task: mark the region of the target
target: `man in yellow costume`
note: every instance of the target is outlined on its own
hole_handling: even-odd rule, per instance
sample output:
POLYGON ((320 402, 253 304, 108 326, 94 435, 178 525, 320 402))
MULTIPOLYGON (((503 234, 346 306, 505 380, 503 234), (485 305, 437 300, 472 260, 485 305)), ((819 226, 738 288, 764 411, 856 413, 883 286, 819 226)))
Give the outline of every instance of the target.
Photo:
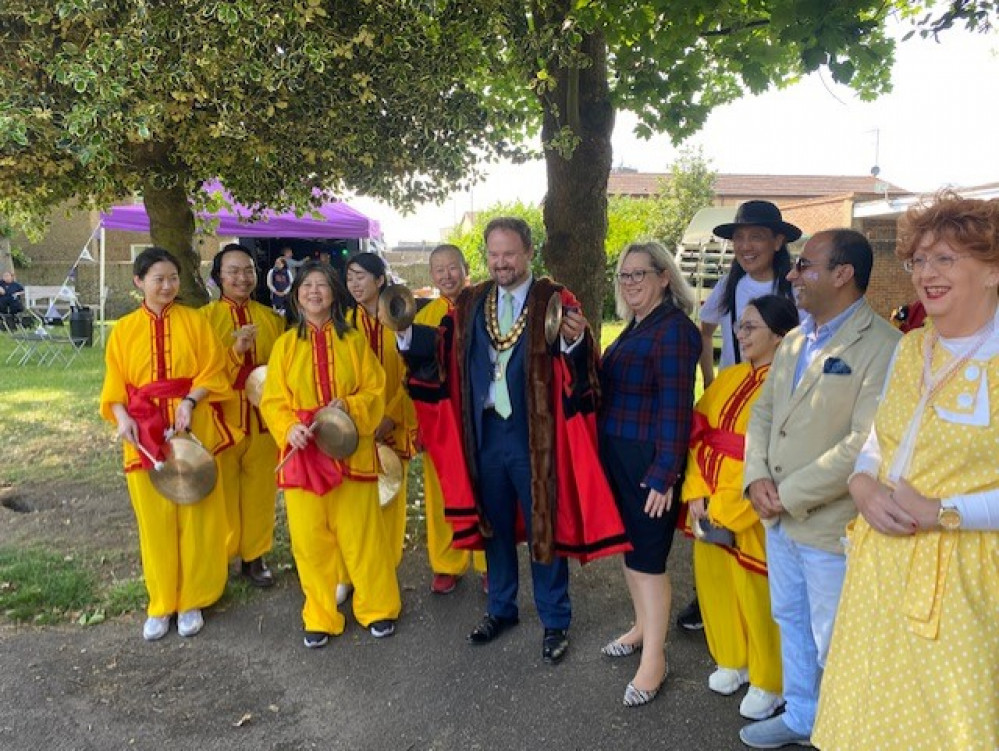
POLYGON ((219 455, 219 468, 225 497, 228 524, 227 553, 230 559, 238 555, 241 560, 241 573, 255 586, 265 588, 274 585, 273 576, 263 557, 273 546, 276 486, 274 469, 278 450, 257 408, 250 403, 245 389, 247 378, 255 367, 266 364, 274 343, 285 330, 284 320, 269 308, 251 299, 257 285, 257 275, 253 257, 249 250, 238 244, 229 244, 214 257, 211 276, 222 293, 221 299, 211 303, 202 309, 220 340, 225 357, 227 379, 231 385, 230 397, 221 405, 226 423, 246 436, 234 446, 219 455))
MULTIPOLYGON (((449 594, 456 588, 458 580, 472 562, 476 571, 482 574, 483 587, 486 587, 484 552, 462 550, 452 546, 453 530, 445 519, 444 498, 437 472, 429 453, 424 452, 423 458, 425 511, 427 532, 427 552, 433 575, 431 590, 437 594, 449 594)), ((446 315, 453 310, 455 298, 466 285, 468 267, 461 250, 456 245, 444 244, 436 247, 430 254, 429 263, 431 280, 440 291, 440 296, 423 307, 415 316, 415 323, 438 328, 446 315)))
POLYGON ((303 266, 290 291, 288 305, 297 327, 278 338, 272 351, 260 409, 286 461, 277 479, 284 491, 293 553, 305 599, 303 614, 305 647, 320 648, 345 629, 345 617, 338 611, 335 594, 340 557, 355 588, 353 610, 356 620, 377 638, 391 636, 402 605, 378 499, 376 454, 373 434, 384 413, 384 371, 362 335, 345 322, 346 292, 329 265, 311 262, 303 266), (356 451, 344 460, 334 460, 319 451, 310 431, 316 412, 329 405, 345 410, 356 426, 359 439, 356 451))
POLYGON ((143 637, 150 642, 167 634, 171 618, 175 613, 180 636, 195 636, 204 625, 201 609, 216 602, 224 590, 226 579, 225 533, 226 529, 224 498, 219 482, 200 502, 180 506, 160 494, 149 477, 155 462, 164 459, 165 429, 188 430, 216 454, 234 445, 234 437, 212 407, 229 397, 222 354, 207 320, 200 313, 174 302, 180 289, 179 264, 166 250, 154 247, 141 252, 133 264, 134 284, 144 293, 143 305, 121 319, 112 331, 106 349, 106 372, 100 400, 101 417, 117 425, 119 435, 124 439, 124 466, 129 492, 138 525, 144 578, 149 598, 143 637))

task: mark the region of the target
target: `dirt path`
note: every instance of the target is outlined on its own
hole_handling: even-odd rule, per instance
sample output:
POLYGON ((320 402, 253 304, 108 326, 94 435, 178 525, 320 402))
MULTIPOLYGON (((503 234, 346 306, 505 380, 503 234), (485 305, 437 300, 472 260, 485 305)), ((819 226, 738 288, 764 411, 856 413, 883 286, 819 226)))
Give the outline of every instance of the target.
MULTIPOLYGON (((346 633, 321 651, 303 649, 300 631, 301 594, 294 573, 283 573, 276 589, 255 595, 250 602, 208 612, 204 633, 186 641, 173 632, 161 642, 146 644, 140 637, 142 614, 137 613, 96 626, 47 628, 0 626, 0 750, 9 751, 140 749, 403 749, 738 749, 738 696, 726 698, 709 693, 705 683, 712 666, 700 634, 670 633, 670 677, 663 695, 650 706, 635 711, 621 706, 621 696, 635 666, 634 658, 613 661, 599 654, 600 645, 628 625, 630 612, 617 560, 572 567, 573 622, 571 651, 561 666, 548 667, 540 659, 541 631, 527 590, 521 593, 522 623, 491 646, 471 647, 463 638, 486 607, 475 577, 466 577, 452 596, 431 596, 424 550, 407 551, 400 573, 405 608, 395 637, 376 641, 349 619, 346 633)), ((98 498, 77 492, 77 500, 29 515, 0 508, 0 540, 21 543, 51 534, 60 546, 118 543, 136 545, 126 497, 98 498)), ((690 593, 689 543, 678 540, 672 559, 676 605, 684 605, 690 593)), ((530 581, 523 559, 522 581, 530 581)))

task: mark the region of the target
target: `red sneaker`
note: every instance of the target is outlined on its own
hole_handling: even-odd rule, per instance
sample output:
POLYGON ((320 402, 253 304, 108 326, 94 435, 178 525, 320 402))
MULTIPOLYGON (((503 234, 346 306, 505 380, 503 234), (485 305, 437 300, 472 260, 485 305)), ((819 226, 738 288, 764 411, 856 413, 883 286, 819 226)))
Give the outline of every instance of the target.
POLYGON ((436 594, 445 595, 454 591, 457 585, 458 577, 448 574, 435 574, 431 586, 431 591, 436 594))

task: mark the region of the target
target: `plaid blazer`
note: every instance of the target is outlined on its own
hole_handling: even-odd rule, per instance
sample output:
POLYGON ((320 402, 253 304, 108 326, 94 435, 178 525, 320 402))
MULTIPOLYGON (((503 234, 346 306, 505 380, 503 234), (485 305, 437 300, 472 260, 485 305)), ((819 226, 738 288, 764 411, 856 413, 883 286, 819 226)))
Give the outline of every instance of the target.
POLYGON ((692 423, 696 366, 701 352, 701 338, 697 328, 685 313, 668 302, 664 302, 638 324, 633 320, 603 355, 601 366, 602 401, 599 419, 600 434, 631 440, 654 442, 656 448, 655 457, 642 484, 663 493, 678 481, 684 465, 692 423))

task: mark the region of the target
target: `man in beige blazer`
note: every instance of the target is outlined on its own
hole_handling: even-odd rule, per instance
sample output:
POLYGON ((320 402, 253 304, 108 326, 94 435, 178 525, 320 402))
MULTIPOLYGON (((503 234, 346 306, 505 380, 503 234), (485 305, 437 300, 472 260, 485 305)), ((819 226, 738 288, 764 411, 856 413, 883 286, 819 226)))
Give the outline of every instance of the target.
POLYGON ((808 744, 815 715, 821 677, 845 571, 844 528, 858 514, 846 486, 856 458, 868 435, 899 332, 874 312, 863 297, 874 264, 871 246, 863 235, 847 228, 820 232, 811 238, 789 274, 800 308, 808 314, 801 326, 788 334, 778 350, 766 382, 752 412, 747 435, 744 478, 746 493, 767 528, 767 550, 772 613, 780 629, 785 713, 744 727, 739 736, 752 748, 776 748, 783 745, 808 744))

